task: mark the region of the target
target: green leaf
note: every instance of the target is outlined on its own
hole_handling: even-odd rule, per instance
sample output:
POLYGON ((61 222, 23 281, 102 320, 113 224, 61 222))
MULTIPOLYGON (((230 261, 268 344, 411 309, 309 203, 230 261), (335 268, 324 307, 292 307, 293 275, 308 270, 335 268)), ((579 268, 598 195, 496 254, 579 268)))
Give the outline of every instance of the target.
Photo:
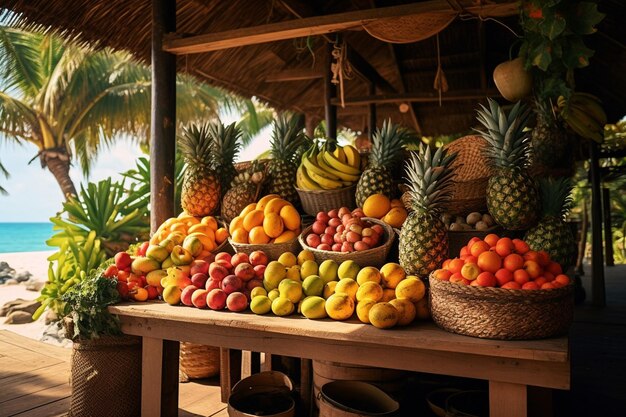
POLYGON ((540 33, 545 36, 550 40, 554 40, 561 34, 562 34, 566 27, 566 21, 561 15, 555 14, 552 19, 545 18, 539 25, 540 33))
POLYGON ((595 26, 603 20, 605 16, 605 14, 598 12, 596 3, 588 2, 580 2, 569 11, 568 19, 568 28, 574 33, 580 35, 585 35, 592 34, 596 32, 595 26))

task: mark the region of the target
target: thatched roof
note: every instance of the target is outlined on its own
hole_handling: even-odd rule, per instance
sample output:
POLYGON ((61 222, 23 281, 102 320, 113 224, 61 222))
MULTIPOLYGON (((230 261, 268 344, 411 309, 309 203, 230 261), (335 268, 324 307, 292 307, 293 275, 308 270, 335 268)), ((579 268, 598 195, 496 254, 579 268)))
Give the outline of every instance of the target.
MULTIPOLYGON (((279 41, 198 54, 179 56, 177 60, 179 70, 195 74, 201 79, 246 96, 255 96, 280 109, 294 109, 318 120, 323 119, 323 79, 313 78, 276 82, 270 80, 297 68, 303 73, 322 69, 326 41, 320 36, 279 41)), ((31 22, 78 34, 84 40, 131 51, 146 62, 150 63, 151 17, 151 0, 0 0, 0 6, 17 12, 31 22)), ((186 0, 177 2, 177 34, 202 34, 298 19, 290 4, 304 5, 318 15, 410 3, 402 0, 362 0, 342 1, 320 0, 305 2, 301 0, 235 0, 230 1, 186 0)), ((492 71, 498 63, 508 59, 509 47, 516 39, 508 29, 494 21, 464 20, 458 18, 439 34, 440 61, 449 83, 449 90, 444 96, 455 96, 460 92, 493 90, 492 71)), ((579 72, 577 80, 580 89, 597 94, 605 101, 611 122, 626 114, 626 33, 621 26, 626 17, 626 8, 620 0, 602 0, 599 7, 607 16, 600 26, 598 34, 590 37, 589 44, 597 51, 590 67, 579 72)), ((345 41, 372 66, 398 92, 436 94, 433 86, 438 60, 436 36, 414 43, 393 45, 376 39, 363 30, 348 30, 342 33, 345 41)), ((444 101, 441 107, 435 102, 412 103, 412 109, 423 134, 445 134, 467 131, 474 122, 474 111, 478 98, 444 101)), ((339 123, 360 130, 366 126, 367 106, 363 104, 339 108, 339 123)), ((398 109, 399 101, 377 105, 379 121, 390 116, 408 126, 416 125, 411 112, 401 113, 398 109)), ((363 79, 356 77, 345 82, 345 98, 368 96, 368 85, 363 79)), ((515 30, 519 30, 515 16, 499 19, 515 30)))

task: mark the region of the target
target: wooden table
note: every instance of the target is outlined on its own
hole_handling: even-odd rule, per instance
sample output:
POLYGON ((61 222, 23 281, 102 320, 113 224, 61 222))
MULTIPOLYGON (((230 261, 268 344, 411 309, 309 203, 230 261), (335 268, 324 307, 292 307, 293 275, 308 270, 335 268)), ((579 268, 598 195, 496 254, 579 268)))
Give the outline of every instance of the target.
POLYGON ((161 368, 164 341, 186 341, 228 348, 312 359, 481 379, 489 381, 490 415, 494 417, 526 417, 528 407, 527 394, 528 386, 561 389, 570 389, 570 367, 567 337, 533 341, 494 341, 455 335, 439 329, 432 323, 418 323, 407 328, 380 330, 354 321, 310 320, 299 316, 277 317, 269 315, 259 316, 249 313, 220 312, 184 307, 174 307, 161 303, 134 303, 117 305, 109 308, 112 313, 119 315, 124 333, 143 337, 142 417, 170 414, 177 409, 178 398, 169 398, 175 404, 161 404, 161 395, 168 387, 160 385, 162 372, 177 373, 177 369, 165 369, 161 368))

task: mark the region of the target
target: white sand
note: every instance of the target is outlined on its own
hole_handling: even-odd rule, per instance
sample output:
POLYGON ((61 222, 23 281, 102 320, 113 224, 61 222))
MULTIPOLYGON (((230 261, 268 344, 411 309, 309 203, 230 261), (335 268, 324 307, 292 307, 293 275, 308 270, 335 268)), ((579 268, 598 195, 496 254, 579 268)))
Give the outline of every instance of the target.
MULTIPOLYGON (((47 257, 51 255, 55 251, 43 251, 41 252, 0 253, 0 261, 5 261, 18 272, 28 271, 34 276, 30 279, 37 281, 47 281, 48 264, 47 257)), ((0 330, 8 330, 21 335, 37 340, 41 338, 46 327, 44 320, 45 312, 40 319, 34 322, 25 324, 4 324, 5 317, 0 318, 0 330)), ((20 298, 26 300, 34 300, 40 295, 39 292, 27 290, 25 285, 20 284, 18 285, 0 285, 0 306, 7 302, 20 298)))

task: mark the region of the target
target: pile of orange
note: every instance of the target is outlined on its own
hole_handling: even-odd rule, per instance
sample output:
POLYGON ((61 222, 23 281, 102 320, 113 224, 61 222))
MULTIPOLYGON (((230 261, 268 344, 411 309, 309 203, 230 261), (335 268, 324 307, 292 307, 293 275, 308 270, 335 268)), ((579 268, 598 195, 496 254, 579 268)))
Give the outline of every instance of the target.
POLYGON ((291 241, 297 237, 301 231, 301 221, 299 213, 292 204, 275 194, 271 194, 263 197, 256 203, 250 204, 243 209, 240 214, 233 219, 230 224, 229 229, 232 241, 236 243, 253 244, 283 243, 291 241))
POLYGON ((508 289, 539 290, 548 290, 565 286, 570 284, 570 278, 563 273, 561 265, 551 260, 549 254, 545 251, 536 251, 530 250, 529 245, 522 240, 505 237, 501 238, 495 234, 489 234, 483 239, 476 237, 471 238, 466 246, 460 249, 459 258, 445 260, 441 268, 433 272, 434 277, 440 279, 463 285, 490 287, 498 287, 508 289))
POLYGON ((408 215, 407 211, 401 200, 397 199, 390 200, 388 197, 382 194, 373 194, 366 199, 362 209, 365 216, 379 219, 390 225, 392 227, 397 228, 401 228, 408 215))
POLYGON ((177 217, 170 218, 164 221, 159 227, 150 240, 150 244, 158 244, 167 239, 172 240, 176 245, 180 245, 187 236, 195 236, 202 242, 204 251, 209 252, 213 251, 228 238, 229 232, 225 227, 220 227, 214 216, 195 217, 183 212, 177 217))

